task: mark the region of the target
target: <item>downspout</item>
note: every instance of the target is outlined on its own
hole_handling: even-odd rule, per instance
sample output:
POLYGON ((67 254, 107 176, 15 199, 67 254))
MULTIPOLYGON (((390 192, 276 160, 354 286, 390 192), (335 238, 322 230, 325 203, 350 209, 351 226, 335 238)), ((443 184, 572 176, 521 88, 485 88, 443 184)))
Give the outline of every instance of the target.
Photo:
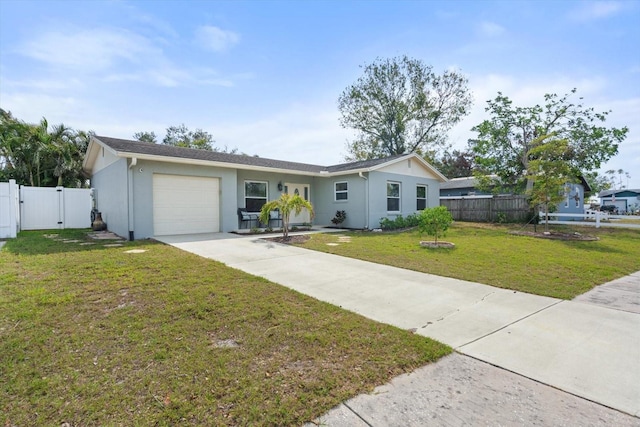
POLYGON ((368 230, 369 228, 369 187, 368 178, 364 176, 363 172, 359 172, 358 174, 360 178, 364 179, 365 181, 365 226, 364 228, 368 230))
POLYGON ((133 167, 137 165, 137 157, 132 157, 128 168, 127 181, 128 203, 128 222, 129 240, 132 241, 134 240, 134 208, 133 185, 133 167))

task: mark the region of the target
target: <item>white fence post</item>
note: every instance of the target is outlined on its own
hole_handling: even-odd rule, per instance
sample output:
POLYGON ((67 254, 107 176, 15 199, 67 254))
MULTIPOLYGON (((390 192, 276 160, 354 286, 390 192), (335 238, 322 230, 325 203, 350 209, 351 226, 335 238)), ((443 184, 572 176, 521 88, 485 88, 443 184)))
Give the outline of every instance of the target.
POLYGON ((0 183, 0 238, 15 238, 19 229, 20 219, 19 210, 18 187, 15 180, 9 180, 9 183, 0 183))
POLYGON ((600 228, 600 219, 601 213, 600 211, 596 211, 596 223, 595 227, 598 228, 600 228))

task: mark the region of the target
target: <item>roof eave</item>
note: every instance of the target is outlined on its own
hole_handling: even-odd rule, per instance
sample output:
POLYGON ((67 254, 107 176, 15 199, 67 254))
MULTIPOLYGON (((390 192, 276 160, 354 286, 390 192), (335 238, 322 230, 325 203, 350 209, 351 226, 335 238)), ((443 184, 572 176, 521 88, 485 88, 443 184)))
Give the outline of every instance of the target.
POLYGON ((172 163, 217 167, 231 169, 239 169, 268 172, 276 172, 312 176, 320 175, 320 173, 316 172, 261 166, 216 161, 178 157, 159 155, 144 154, 124 151, 117 151, 115 155, 122 158, 136 158, 140 160, 155 161, 159 162, 172 163))

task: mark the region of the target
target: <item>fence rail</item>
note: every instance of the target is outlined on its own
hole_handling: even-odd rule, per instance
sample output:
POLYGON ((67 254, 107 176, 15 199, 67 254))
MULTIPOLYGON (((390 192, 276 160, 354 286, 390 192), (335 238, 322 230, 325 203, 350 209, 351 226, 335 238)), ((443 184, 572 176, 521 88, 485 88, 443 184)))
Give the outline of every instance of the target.
POLYGON ((539 215, 541 224, 549 218, 557 218, 559 219, 547 221, 550 224, 595 226, 596 228, 605 227, 634 228, 640 228, 640 216, 636 215, 611 215, 606 212, 596 211, 588 211, 583 214, 572 213, 568 214, 558 213, 550 213, 540 212, 539 215), (583 220, 575 220, 575 218, 580 218, 583 220), (571 221, 566 219, 571 217, 571 221))
POLYGON ((440 205, 446 206, 451 213, 454 220, 460 221, 481 222, 526 222, 531 216, 531 209, 528 203, 526 196, 516 195, 509 196, 488 196, 456 197, 440 197, 440 205))

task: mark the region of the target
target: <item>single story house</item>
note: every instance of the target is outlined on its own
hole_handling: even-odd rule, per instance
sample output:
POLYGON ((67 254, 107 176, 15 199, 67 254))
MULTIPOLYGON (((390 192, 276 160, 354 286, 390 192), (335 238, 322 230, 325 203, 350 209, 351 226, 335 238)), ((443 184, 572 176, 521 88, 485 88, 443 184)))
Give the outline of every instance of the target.
MULTIPOLYGON (((312 203, 315 213, 314 224, 329 225, 337 210, 344 210, 348 216, 342 226, 357 229, 371 229, 379 227, 379 219, 411 214, 425 208, 439 206, 439 185, 447 179, 430 164, 414 153, 379 159, 327 166, 323 166, 164 145, 99 136, 94 136, 90 141, 82 168, 91 178, 95 206, 111 231, 130 240, 162 235, 236 231, 242 226, 239 208, 256 214, 267 201, 279 198, 283 192, 297 193, 312 203)), ((292 224, 310 223, 308 211, 291 220, 292 224)))
POLYGON ((640 189, 621 189, 617 190, 609 190, 603 191, 598 194, 601 206, 616 206, 619 213, 628 213, 626 212, 634 213, 640 210, 640 189))

